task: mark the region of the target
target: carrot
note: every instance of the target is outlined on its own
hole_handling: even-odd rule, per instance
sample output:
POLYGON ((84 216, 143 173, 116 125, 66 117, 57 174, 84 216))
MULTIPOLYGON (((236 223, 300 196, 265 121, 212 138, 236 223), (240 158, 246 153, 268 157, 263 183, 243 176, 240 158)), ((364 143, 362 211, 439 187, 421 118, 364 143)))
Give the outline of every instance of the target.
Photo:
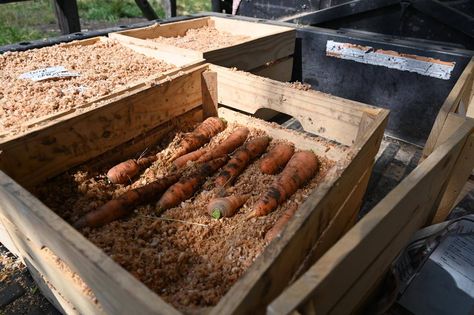
POLYGON ((215 147, 211 149, 210 148, 200 149, 186 154, 176 159, 173 163, 178 168, 185 166, 188 161, 206 162, 213 159, 223 156, 232 152, 238 147, 244 143, 249 133, 248 128, 242 127, 237 129, 231 134, 223 141, 215 147))
POLYGON ((202 146, 206 143, 214 136, 218 133, 222 131, 226 128, 226 121, 217 117, 210 117, 205 120, 192 132, 186 133, 180 143, 179 147, 170 160, 173 161, 179 157, 185 154, 197 149, 202 146))
POLYGON ((227 164, 223 168, 216 179, 215 182, 217 186, 224 186, 228 184, 234 180, 240 175, 251 161, 261 155, 266 149, 269 143, 270 139, 268 136, 263 136, 251 140, 247 142, 233 153, 231 158, 227 164))
POLYGON ((215 198, 210 201, 207 208, 210 214, 213 218, 218 219, 222 217, 229 217, 233 216, 242 205, 248 200, 251 195, 249 194, 245 194, 243 195, 234 195, 226 197, 219 198, 215 198))
POLYGON ((260 164, 260 170, 265 174, 270 174, 272 175, 277 173, 281 168, 285 166, 290 159, 294 153, 294 146, 290 144, 286 143, 280 143, 270 150, 269 153, 262 158, 260 164))
POLYGON ((198 162, 204 162, 223 156, 232 152, 237 148, 243 144, 247 138, 249 133, 249 129, 245 127, 238 128, 231 134, 222 142, 213 149, 208 151, 198 159, 198 162))
POLYGON ((265 235, 265 241, 269 242, 270 241, 274 239, 277 235, 281 233, 288 222, 291 219, 298 208, 298 206, 296 203, 292 203, 288 209, 286 209, 282 215, 276 222, 271 229, 269 229, 265 235))
POLYGON ((130 190, 120 196, 116 199, 110 200, 99 208, 93 211, 88 213, 73 224, 77 228, 81 228, 86 226, 93 227, 99 227, 124 216, 130 213, 135 208, 140 205, 155 201, 168 187, 177 182, 180 177, 180 173, 176 173, 161 178, 144 186, 130 190))
POLYGON ((174 160, 173 163, 175 167, 180 168, 186 165, 188 161, 194 161, 198 159, 204 154, 207 152, 207 149, 201 148, 203 149, 196 150, 181 156, 174 160))
POLYGON ((302 151, 294 154, 280 175, 263 195, 256 203, 253 208, 253 211, 246 217, 249 218, 266 215, 275 209, 280 204, 296 192, 296 190, 315 175, 318 167, 318 160, 315 154, 310 151, 302 151))
POLYGON ((132 179, 141 169, 144 169, 151 165, 153 162, 157 160, 157 155, 152 155, 152 156, 135 159, 130 159, 126 161, 120 163, 111 168, 107 173, 107 179, 114 184, 122 184, 126 183, 132 179))
POLYGON ((191 197, 202 185, 205 181, 207 177, 212 175, 216 170, 224 165, 227 160, 227 156, 221 158, 215 159, 200 165, 193 173, 186 177, 181 178, 178 182, 167 189, 158 202, 157 205, 160 212, 176 206, 183 201, 191 197))

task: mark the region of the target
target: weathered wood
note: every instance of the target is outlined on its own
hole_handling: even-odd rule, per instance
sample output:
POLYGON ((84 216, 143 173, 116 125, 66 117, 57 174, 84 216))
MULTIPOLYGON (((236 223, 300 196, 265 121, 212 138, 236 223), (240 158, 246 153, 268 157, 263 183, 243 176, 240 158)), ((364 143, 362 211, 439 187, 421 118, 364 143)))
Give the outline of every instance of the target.
MULTIPOLYGON (((276 139, 291 139, 299 149, 309 149, 336 162, 325 179, 301 206, 281 235, 269 245, 251 267, 210 312, 216 314, 262 312, 268 303, 281 292, 288 283, 307 253, 336 217, 350 217, 358 206, 366 186, 365 178, 378 150, 389 111, 313 92, 309 94, 295 89, 287 90, 285 84, 213 66, 201 66, 173 78, 131 90, 129 94, 109 99, 92 111, 62 117, 52 125, 11 141, 0 158, 0 167, 20 179, 23 186, 28 186, 95 157, 99 163, 104 162, 104 152, 108 151, 114 159, 150 145, 149 138, 155 142, 171 127, 175 116, 190 119, 202 119, 209 107, 215 106, 215 90, 222 106, 217 113, 230 122, 249 122, 249 116, 238 112, 251 112, 260 106, 252 107, 244 103, 255 95, 261 98, 259 89, 265 87, 269 96, 271 91, 291 91, 290 98, 282 104, 278 103, 273 107, 280 112, 294 114, 297 107, 303 108, 309 117, 315 118, 323 113, 339 115, 341 120, 352 119, 353 129, 346 128, 347 122, 338 125, 347 133, 355 130, 346 146, 328 147, 306 135, 259 121, 254 122, 252 126, 260 128, 276 139), (243 88, 236 99, 220 96, 230 88, 219 83, 224 75, 229 84, 248 78, 255 88, 243 88), (13 158, 21 148, 23 156, 17 162, 13 158), (297 97, 300 93, 306 95, 302 100, 297 97), (340 209, 347 209, 351 215, 347 215, 340 209), (310 100, 309 106, 304 104, 304 100, 310 100), (27 175, 35 170, 35 177, 27 175), (358 126, 366 120, 364 127, 358 126), (315 97, 318 102, 310 102, 315 97), (23 164, 31 168, 25 170, 23 164)), ((14 241, 21 249, 22 255, 32 261, 32 266, 49 281, 52 276, 54 288, 42 286, 46 290, 56 290, 81 313, 177 313, 176 309, 167 304, 114 262, 100 250, 5 174, 0 172, 0 213, 19 231, 14 241), (96 309, 87 299, 48 256, 42 254, 45 248, 67 266, 96 295, 102 309, 96 309), (65 283, 58 283, 65 276, 65 283)), ((331 128, 332 120, 326 118, 320 127, 329 128, 324 134, 330 139, 339 139, 344 131, 331 128)), ((330 235, 339 235, 348 227, 343 224, 332 224, 333 228, 342 229, 330 235)))
POLYGON ((355 142, 363 114, 378 115, 380 109, 367 105, 347 100, 312 90, 302 91, 291 87, 284 83, 280 83, 265 79, 246 73, 233 71, 222 67, 210 66, 218 73, 219 99, 219 103, 228 104, 252 114, 262 107, 283 112, 292 116, 298 120, 306 131, 310 132, 345 145, 351 145, 355 142))
POLYGON ((412 234, 428 220, 437 206, 444 191, 450 173, 464 145, 474 130, 473 121, 466 121, 450 138, 439 147, 371 211, 360 221, 307 272, 272 303, 267 309, 269 314, 289 314, 295 310, 303 310, 308 303, 312 303, 319 314, 352 312, 367 295, 395 257, 409 240, 412 234))
POLYGON ((217 92, 217 73, 209 71, 202 73, 201 81, 202 89, 202 102, 204 114, 205 118, 213 116, 217 116, 218 99, 217 92))
POLYGON ((62 34, 68 34, 82 31, 81 30, 77 2, 76 0, 54 0, 55 13, 58 21, 58 24, 62 34))
POLYGON ((178 55, 190 56, 204 59, 209 62, 215 64, 228 67, 236 67, 242 70, 251 70, 269 63, 292 55, 294 51, 295 41, 295 30, 291 28, 264 24, 257 24, 252 22, 235 20, 215 17, 204 17, 195 19, 171 23, 167 23, 162 25, 156 24, 143 28, 123 31, 109 34, 110 37, 125 43, 144 47, 148 47, 178 55), (231 33, 231 34, 248 36, 250 38, 234 45, 217 49, 206 50, 201 52, 159 43, 147 40, 161 36, 166 37, 184 36, 188 29, 203 27, 210 25, 214 26, 219 30, 231 33))
POLYGON ((432 129, 425 145, 423 152, 423 158, 426 158, 436 147, 436 143, 438 142, 438 138, 444 125, 449 113, 457 111, 464 89, 472 89, 472 78, 474 75, 474 57, 466 67, 453 88, 444 102, 441 108, 435 121, 432 129), (471 81, 471 87, 468 86, 471 81))
POLYGON ((3 152, 0 156, 0 169, 4 170, 13 178, 24 185, 28 186, 36 184, 47 178, 58 174, 73 166, 106 152, 119 144, 132 139, 142 134, 184 112, 188 111, 201 105, 202 101, 201 86, 201 74, 207 68, 199 67, 194 70, 186 72, 170 81, 164 80, 151 87, 135 91, 128 96, 109 100, 93 110, 78 115, 70 114, 56 120, 53 126, 41 128, 24 136, 19 136, 0 144, 0 148, 3 152))

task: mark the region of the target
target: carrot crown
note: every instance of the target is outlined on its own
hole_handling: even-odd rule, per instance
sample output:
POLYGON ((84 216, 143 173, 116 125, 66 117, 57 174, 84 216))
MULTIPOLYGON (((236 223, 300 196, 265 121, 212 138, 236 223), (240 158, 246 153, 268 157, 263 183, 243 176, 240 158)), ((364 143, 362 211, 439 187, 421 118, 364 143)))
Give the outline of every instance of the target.
POLYGON ((220 210, 216 208, 216 209, 213 210, 211 216, 215 219, 220 219, 222 215, 221 216, 221 212, 220 210))

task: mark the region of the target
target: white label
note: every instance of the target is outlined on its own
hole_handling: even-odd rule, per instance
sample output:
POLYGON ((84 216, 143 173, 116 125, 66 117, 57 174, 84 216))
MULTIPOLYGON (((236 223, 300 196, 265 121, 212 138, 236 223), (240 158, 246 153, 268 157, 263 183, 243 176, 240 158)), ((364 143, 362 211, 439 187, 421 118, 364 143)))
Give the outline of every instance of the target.
POLYGON ((69 72, 65 67, 61 66, 55 66, 36 70, 21 74, 19 77, 21 79, 29 79, 35 81, 40 81, 54 78, 71 77, 75 77, 81 74, 74 72, 69 72))
POLYGON ((446 80, 450 79, 451 73, 455 66, 455 62, 448 62, 437 59, 414 55, 405 54, 394 51, 378 49, 368 46, 364 46, 347 43, 342 43, 328 40, 326 47, 326 55, 332 57, 349 60, 372 65, 383 66, 388 68, 417 73, 423 75, 446 80))

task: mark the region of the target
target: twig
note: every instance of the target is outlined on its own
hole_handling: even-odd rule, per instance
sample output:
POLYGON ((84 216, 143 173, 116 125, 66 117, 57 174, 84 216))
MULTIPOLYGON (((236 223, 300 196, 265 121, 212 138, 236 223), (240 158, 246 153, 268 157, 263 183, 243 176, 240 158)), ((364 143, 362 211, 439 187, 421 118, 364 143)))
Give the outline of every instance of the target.
POLYGON ((176 219, 169 218, 163 217, 156 217, 145 215, 142 216, 152 219, 168 221, 178 222, 188 224, 196 225, 201 226, 207 227, 210 225, 198 223, 187 221, 176 219))

